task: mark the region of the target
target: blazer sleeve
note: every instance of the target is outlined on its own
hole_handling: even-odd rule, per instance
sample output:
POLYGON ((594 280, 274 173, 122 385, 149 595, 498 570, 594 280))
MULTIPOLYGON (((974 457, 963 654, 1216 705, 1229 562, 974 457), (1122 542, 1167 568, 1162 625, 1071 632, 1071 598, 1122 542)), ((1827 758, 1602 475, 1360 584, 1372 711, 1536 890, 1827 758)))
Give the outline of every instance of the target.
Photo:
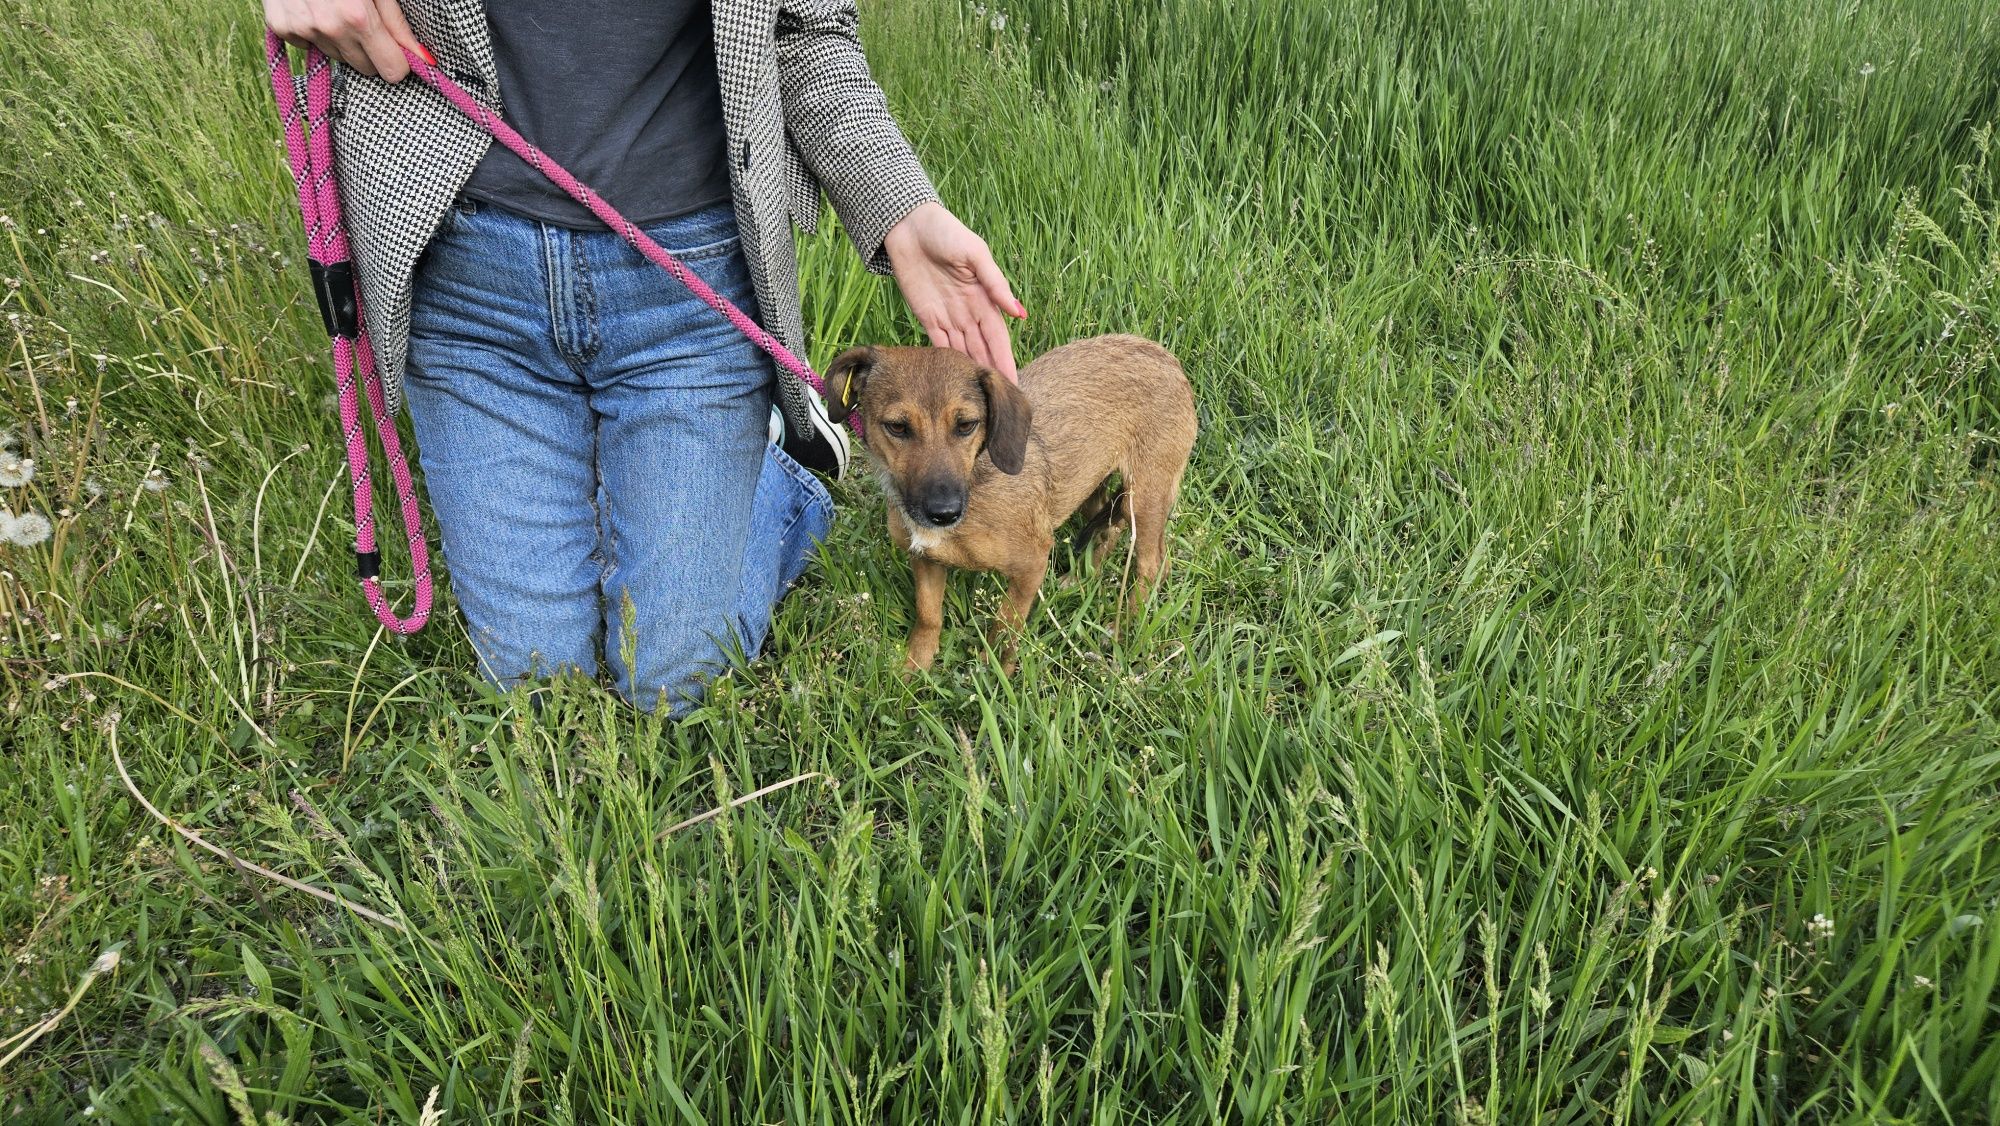
POLYGON ((777 16, 776 35, 779 82, 786 126, 794 145, 822 186, 867 267, 878 274, 891 272, 883 245, 887 231, 918 206, 939 197, 908 142, 889 114, 885 97, 869 71, 858 35, 858 16, 854 0, 785 0, 777 16))

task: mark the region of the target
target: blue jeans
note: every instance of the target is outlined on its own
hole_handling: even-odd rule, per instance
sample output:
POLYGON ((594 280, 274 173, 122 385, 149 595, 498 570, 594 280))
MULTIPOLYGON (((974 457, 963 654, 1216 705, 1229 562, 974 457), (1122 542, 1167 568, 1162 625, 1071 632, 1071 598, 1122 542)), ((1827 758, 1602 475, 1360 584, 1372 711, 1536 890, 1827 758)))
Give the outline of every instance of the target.
MULTIPOLYGON (((823 485, 767 440, 775 372, 771 362, 722 318, 612 233, 554 227, 463 199, 451 211, 418 266, 405 387, 430 503, 440 526, 453 591, 487 679, 501 688, 571 668, 593 676, 608 663, 621 695, 648 710, 663 702, 677 714, 698 701, 704 680, 727 664, 732 644, 754 657, 767 634, 773 608, 830 527, 833 507, 823 485)), ((731 208, 725 204, 652 226, 646 232, 753 317, 758 315, 731 208)))

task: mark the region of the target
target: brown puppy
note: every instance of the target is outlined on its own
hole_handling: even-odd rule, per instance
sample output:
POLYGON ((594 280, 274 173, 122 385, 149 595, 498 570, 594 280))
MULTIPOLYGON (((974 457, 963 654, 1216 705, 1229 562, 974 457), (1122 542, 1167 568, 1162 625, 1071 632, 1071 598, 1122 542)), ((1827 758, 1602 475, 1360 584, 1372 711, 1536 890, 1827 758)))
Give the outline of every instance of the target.
POLYGON ((1128 524, 1135 529, 1129 608, 1136 613, 1165 569, 1165 528, 1197 430, 1191 389, 1176 357, 1157 344, 1133 335, 1108 335, 1071 343, 1044 354, 1019 372, 1019 387, 956 350, 916 347, 860 347, 840 354, 826 372, 828 408, 837 422, 858 411, 864 424, 864 442, 888 496, 888 524, 892 540, 912 554, 917 622, 908 641, 907 667, 927 670, 937 653, 946 568, 1001 572, 1010 582, 995 634, 1004 636, 1003 667, 1012 672, 1015 641, 1045 576, 1056 529, 1081 508, 1087 519, 1082 541, 1095 531, 1106 531, 1096 553, 1100 560, 1128 524), (1107 480, 1116 472, 1123 489, 1113 493, 1107 480))

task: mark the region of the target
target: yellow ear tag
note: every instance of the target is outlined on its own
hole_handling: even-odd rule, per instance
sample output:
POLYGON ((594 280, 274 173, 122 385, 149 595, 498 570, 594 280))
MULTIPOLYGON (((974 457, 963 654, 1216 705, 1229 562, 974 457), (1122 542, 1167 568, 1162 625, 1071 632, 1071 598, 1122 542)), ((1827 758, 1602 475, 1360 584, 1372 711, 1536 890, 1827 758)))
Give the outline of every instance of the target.
POLYGON ((852 408, 852 403, 853 384, 851 377, 843 382, 842 389, 842 407, 852 408))

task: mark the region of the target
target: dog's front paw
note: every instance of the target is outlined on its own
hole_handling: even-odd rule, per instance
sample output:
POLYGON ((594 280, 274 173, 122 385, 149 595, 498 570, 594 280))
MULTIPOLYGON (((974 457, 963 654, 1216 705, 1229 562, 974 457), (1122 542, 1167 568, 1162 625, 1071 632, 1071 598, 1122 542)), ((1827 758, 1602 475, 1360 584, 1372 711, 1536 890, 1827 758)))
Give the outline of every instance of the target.
POLYGON ((932 667, 938 647, 938 638, 934 635, 930 636, 912 635, 909 641, 903 668, 906 675, 921 672, 926 672, 932 667))

